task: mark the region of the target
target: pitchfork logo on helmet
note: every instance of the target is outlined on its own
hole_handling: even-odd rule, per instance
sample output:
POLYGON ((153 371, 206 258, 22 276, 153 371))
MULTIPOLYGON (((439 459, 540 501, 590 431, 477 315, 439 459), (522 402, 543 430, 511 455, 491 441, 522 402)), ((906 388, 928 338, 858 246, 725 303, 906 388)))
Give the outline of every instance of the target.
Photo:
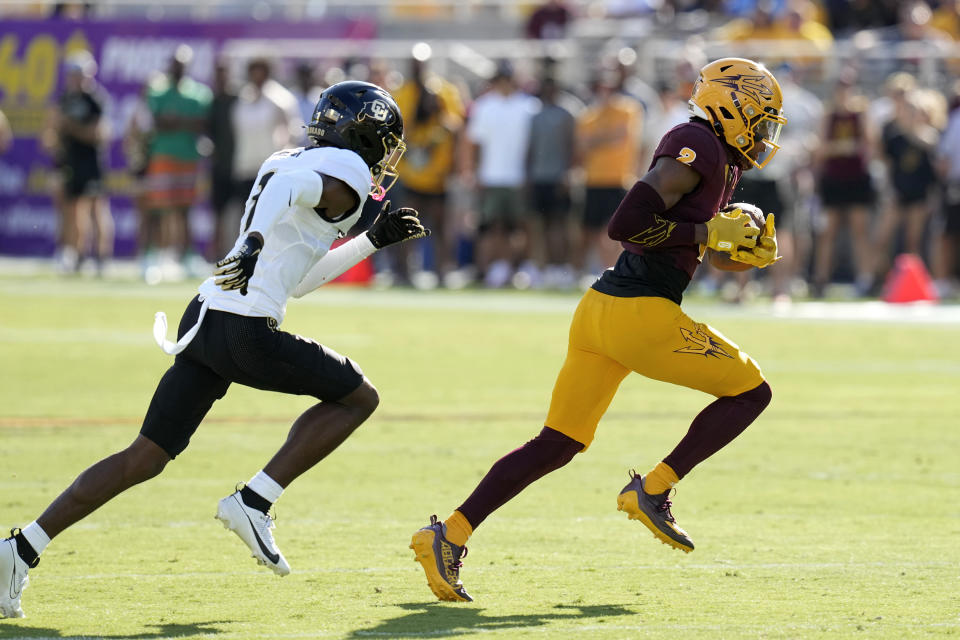
POLYGON ((762 168, 770 161, 779 148, 778 141, 782 126, 787 122, 782 112, 783 102, 782 91, 776 79, 762 64, 743 58, 724 58, 708 64, 701 71, 693 90, 689 105, 691 114, 708 122, 717 134, 755 167, 762 168), (764 145, 755 159, 748 153, 759 140, 764 145))
POLYGON ((716 83, 729 87, 735 91, 749 96, 758 103, 765 99, 769 99, 773 94, 771 88, 764 83, 765 79, 763 75, 754 75, 750 76, 740 75, 722 76, 715 80, 716 83))
POLYGON ((350 150, 358 154, 370 168, 372 181, 371 196, 379 201, 398 178, 396 166, 406 149, 403 139, 403 120, 398 106, 390 94, 384 89, 371 83, 356 81, 346 81, 332 85, 322 92, 307 129, 308 137, 316 143, 322 142, 333 146, 350 150))

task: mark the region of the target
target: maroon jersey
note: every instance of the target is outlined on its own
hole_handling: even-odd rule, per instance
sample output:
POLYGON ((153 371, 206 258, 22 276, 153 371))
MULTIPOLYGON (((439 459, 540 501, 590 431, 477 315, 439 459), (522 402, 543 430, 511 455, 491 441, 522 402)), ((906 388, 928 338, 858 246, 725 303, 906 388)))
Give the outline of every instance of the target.
POLYGON ((838 110, 829 114, 823 144, 826 150, 826 157, 822 169, 822 175, 835 180, 854 180, 868 174, 868 160, 866 154, 867 143, 864 119, 864 114, 857 111, 838 110))
POLYGON ((642 219, 649 216, 650 222, 647 230, 621 243, 625 250, 614 268, 604 273, 594 286, 598 291, 622 297, 658 295, 679 302, 702 257, 702 248, 692 240, 692 225, 683 223, 705 223, 730 201, 741 173, 724 144, 708 125, 698 120, 673 127, 662 139, 655 152, 650 167, 654 166, 659 158, 667 156, 686 164, 699 173, 701 180, 696 188, 659 216, 641 210, 631 211, 631 191, 620 205, 616 216, 630 215, 642 219))

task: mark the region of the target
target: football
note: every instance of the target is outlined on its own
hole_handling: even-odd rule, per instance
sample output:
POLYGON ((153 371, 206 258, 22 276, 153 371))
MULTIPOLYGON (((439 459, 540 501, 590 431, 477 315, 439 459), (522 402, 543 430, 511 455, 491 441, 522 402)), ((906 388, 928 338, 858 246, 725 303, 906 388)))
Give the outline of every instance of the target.
POLYGON ((740 202, 738 203, 731 203, 722 209, 723 212, 730 212, 736 209, 739 209, 751 216, 755 225, 760 229, 764 228, 765 220, 765 215, 759 207, 749 203, 740 202))

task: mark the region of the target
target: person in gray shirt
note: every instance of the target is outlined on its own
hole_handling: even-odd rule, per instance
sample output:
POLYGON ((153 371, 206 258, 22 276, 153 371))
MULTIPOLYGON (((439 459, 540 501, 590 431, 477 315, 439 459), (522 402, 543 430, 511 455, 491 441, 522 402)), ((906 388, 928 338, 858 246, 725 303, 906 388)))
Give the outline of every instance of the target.
MULTIPOLYGON (((575 118, 567 109, 559 104, 560 89, 554 77, 547 76, 542 80, 540 93, 541 109, 532 118, 528 154, 528 173, 530 185, 531 208, 538 216, 543 229, 542 237, 545 243, 546 267, 543 272, 543 285, 552 288, 566 288, 574 283, 573 273, 568 264, 570 245, 568 216, 570 209, 570 195, 569 172, 573 164, 574 148, 575 118)), ((532 238, 540 235, 531 233, 532 238)))

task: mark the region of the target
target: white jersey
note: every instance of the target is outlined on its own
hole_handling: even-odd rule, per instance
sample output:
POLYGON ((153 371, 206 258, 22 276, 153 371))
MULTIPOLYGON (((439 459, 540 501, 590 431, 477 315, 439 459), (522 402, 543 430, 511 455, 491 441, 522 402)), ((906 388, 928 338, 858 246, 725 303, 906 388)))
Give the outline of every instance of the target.
POLYGON ((231 254, 240 249, 247 234, 258 217, 277 216, 264 235, 264 246, 257 260, 255 271, 249 282, 247 295, 242 295, 236 290, 225 291, 215 284, 213 276, 200 285, 199 292, 210 308, 246 316, 274 318, 279 324, 284 319, 287 301, 307 273, 329 250, 334 241, 345 234, 356 222, 370 189, 371 177, 369 169, 360 156, 349 150, 330 147, 302 148, 274 152, 261 166, 241 220, 240 234, 231 254), (303 175, 303 169, 342 180, 356 192, 359 198, 359 206, 336 222, 326 221, 314 210, 294 202, 280 204, 280 211, 261 211, 258 207, 260 194, 268 182, 276 175, 296 171, 303 175))

